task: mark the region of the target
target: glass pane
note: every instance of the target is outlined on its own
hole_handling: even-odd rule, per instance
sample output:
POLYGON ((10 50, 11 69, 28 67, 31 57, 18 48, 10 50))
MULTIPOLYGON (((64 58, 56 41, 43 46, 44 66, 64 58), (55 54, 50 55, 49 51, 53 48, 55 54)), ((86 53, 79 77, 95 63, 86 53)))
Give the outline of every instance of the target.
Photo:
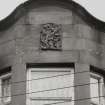
POLYGON ((48 69, 46 70, 42 72, 37 72, 33 70, 31 72, 31 77, 30 86, 31 91, 30 98, 31 100, 30 105, 54 105, 52 104, 61 105, 73 105, 74 103, 74 102, 70 100, 74 100, 74 86, 73 88, 74 82, 74 76, 73 72, 67 70, 65 73, 63 69, 61 72, 58 70, 47 72, 48 69))
POLYGON ((9 77, 10 78, 6 78, 2 80, 2 90, 3 102, 9 102, 11 99, 10 95, 11 97, 11 78, 9 77))
POLYGON ((99 80, 96 78, 91 77, 90 82, 91 96, 92 103, 93 102, 99 104, 99 80))
POLYGON ((69 75, 71 74, 68 72, 64 73, 66 72, 32 72, 31 76, 32 74, 31 88, 32 90, 31 91, 33 92, 32 97, 72 97, 73 93, 73 75, 69 75))

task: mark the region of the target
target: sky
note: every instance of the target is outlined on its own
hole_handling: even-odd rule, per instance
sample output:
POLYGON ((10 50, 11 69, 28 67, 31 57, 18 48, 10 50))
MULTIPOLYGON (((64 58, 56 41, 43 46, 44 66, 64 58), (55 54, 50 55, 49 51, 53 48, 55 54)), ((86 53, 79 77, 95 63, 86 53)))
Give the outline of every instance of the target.
MULTIPOLYGON (((104 13, 105 7, 105 0, 72 0, 78 3, 83 6, 86 10, 98 19, 105 22, 105 11, 104 13)), ((0 0, 0 20, 4 19, 5 18, 9 15, 10 15, 11 12, 20 4, 28 0, 0 0)))

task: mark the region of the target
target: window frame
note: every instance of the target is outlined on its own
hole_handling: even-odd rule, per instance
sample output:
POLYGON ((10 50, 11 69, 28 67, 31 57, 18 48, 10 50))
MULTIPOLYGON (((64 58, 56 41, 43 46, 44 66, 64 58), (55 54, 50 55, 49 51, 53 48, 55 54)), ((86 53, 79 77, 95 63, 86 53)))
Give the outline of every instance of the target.
MULTIPOLYGON (((91 105, 103 105, 103 103, 105 103, 105 98, 103 96, 104 93, 103 93, 105 89, 105 86, 104 85, 105 85, 105 83, 104 83, 104 76, 99 73, 96 72, 92 72, 90 73, 90 78, 94 78, 98 80, 98 94, 99 94, 99 103, 97 103, 91 100, 91 105)), ((91 97, 91 93, 90 93, 90 98, 93 98, 91 97)), ((90 82, 92 82, 90 81, 90 82)), ((94 83, 93 83, 94 84, 94 83)), ((90 89, 91 89, 91 88, 90 89)), ((91 91, 90 91, 91 92, 91 91)))
MULTIPOLYGON (((4 104, 2 105, 6 105, 10 104, 12 100, 11 99, 11 95, 10 97, 10 101, 6 102, 3 102, 3 95, 2 91, 3 93, 2 88, 3 87, 2 84, 3 86, 2 81, 3 79, 10 78, 12 77, 12 73, 10 72, 8 73, 4 73, 0 75, 0 98, 1 96, 0 103, 4 104)), ((10 90, 10 92, 11 92, 11 91, 10 90)))
MULTIPOLYGON (((27 89, 26 90, 28 93, 31 93, 30 80, 31 79, 31 71, 32 71, 32 69, 36 69, 36 71, 35 72, 70 72, 73 73, 73 81, 74 81, 74 71, 75 71, 74 67, 63 67, 62 66, 60 67, 59 65, 58 67, 54 66, 53 67, 51 66, 51 67, 50 66, 47 67, 46 65, 45 67, 39 66, 37 67, 34 66, 34 67, 29 67, 27 68, 27 80, 28 82, 27 82, 27 89), (47 70, 47 71, 45 69, 50 69, 50 71, 47 70), (66 71, 64 71, 64 68, 66 69, 66 71), (57 69, 57 70, 54 71, 54 69, 57 69), (58 69, 62 69, 62 70, 58 70, 58 69), (51 69, 53 69, 51 70, 51 69), (63 71, 62 70, 63 70, 63 71)), ((30 94, 27 94, 27 97, 26 100, 27 102, 26 103, 27 103, 27 105, 32 105, 30 104, 30 97, 31 97, 30 94)), ((57 99, 55 98, 54 100, 60 100, 60 99, 57 99)), ((70 100, 71 101, 72 99, 66 99, 66 100, 70 100)), ((73 101, 75 97, 73 96, 73 101)), ((74 82, 73 82, 73 85, 74 85, 74 82)), ((76 91, 74 90, 74 91, 76 91)), ((74 93, 74 94, 76 94, 74 93)), ((37 99, 36 99, 37 100, 37 99)), ((46 99, 45 100, 46 100, 46 99)), ((52 99, 51 99, 52 100, 52 99)), ((65 99, 64 99, 65 100, 65 99)))

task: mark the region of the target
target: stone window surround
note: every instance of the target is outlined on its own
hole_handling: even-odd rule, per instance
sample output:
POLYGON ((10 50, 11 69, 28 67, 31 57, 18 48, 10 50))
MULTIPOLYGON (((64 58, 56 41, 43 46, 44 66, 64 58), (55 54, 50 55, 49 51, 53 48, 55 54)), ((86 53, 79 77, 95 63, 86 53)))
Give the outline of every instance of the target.
MULTIPOLYGON (((30 71, 31 71, 31 69, 35 69, 36 70, 36 72, 46 72, 45 70, 47 68, 47 69, 51 69, 56 71, 52 71, 52 72, 62 72, 62 70, 64 70, 64 68, 67 69, 65 72, 68 72, 69 69, 69 73, 73 69, 73 72, 74 72, 74 67, 73 67, 74 66, 72 63, 45 63, 45 66, 44 63, 38 63, 38 64, 36 64, 36 67, 35 64, 30 64, 27 66, 27 79, 30 80, 30 71), (55 70, 56 67, 56 70, 55 70), (61 68, 61 71, 60 68, 61 68), (38 70, 40 70, 38 71, 38 70), (62 64, 62 65, 61 64, 62 64), (61 65, 61 66, 60 66, 61 65), (36 69, 37 69, 37 70, 36 69)), ((27 91, 30 92, 30 86, 29 85, 30 83, 29 82, 27 83, 27 89, 26 89, 27 91)), ((26 98, 26 101, 27 101, 26 103, 28 103, 29 104, 30 102, 29 102, 30 100, 27 101, 27 98, 26 98)), ((54 100, 58 100, 54 98, 54 100)), ((73 100, 74 100, 74 97, 73 97, 73 100)), ((48 73, 49 71, 47 71, 48 73)), ((71 100, 70 98, 69 100, 71 100)), ((73 73, 73 74, 75 74, 73 73)), ((29 95, 28 96, 29 97, 29 95)), ((53 100, 51 99, 51 100, 53 100)), ((63 71, 64 72, 64 71, 63 71)), ((46 100, 46 99, 45 99, 46 100)))

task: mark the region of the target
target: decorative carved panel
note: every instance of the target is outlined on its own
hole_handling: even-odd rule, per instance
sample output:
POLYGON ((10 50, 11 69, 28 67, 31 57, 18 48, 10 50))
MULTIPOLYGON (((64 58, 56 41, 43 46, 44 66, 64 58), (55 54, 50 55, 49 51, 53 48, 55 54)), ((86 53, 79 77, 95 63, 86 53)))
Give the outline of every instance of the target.
POLYGON ((61 50, 62 46, 62 29, 61 25, 60 25, 53 23, 45 23, 47 24, 42 24, 42 28, 40 34, 40 46, 42 50, 61 50))

